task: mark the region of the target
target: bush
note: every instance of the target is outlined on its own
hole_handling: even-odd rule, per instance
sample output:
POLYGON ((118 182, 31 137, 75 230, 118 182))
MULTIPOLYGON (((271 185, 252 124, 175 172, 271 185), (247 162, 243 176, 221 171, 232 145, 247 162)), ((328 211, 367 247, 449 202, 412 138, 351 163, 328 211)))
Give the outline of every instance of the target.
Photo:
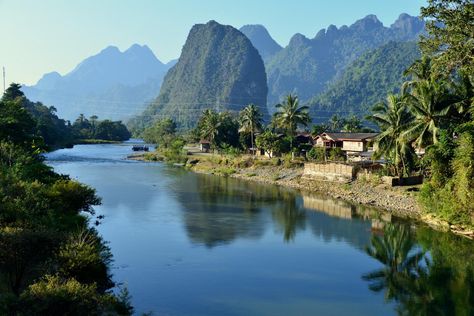
POLYGON ((325 161, 325 155, 326 149, 323 147, 313 147, 307 154, 308 159, 319 162, 321 162, 325 161))
POLYGON ((328 155, 329 160, 334 161, 345 161, 345 154, 342 150, 341 148, 331 148, 329 151, 329 157, 328 155))
POLYGON ((128 302, 123 302, 109 294, 98 294, 94 284, 86 285, 82 284, 74 279, 63 279, 56 275, 54 276, 49 275, 38 282, 31 285, 28 289, 24 291, 20 297, 20 311, 19 315, 46 315, 53 316, 68 315, 72 316, 77 315, 131 315, 133 309, 128 305, 128 302))

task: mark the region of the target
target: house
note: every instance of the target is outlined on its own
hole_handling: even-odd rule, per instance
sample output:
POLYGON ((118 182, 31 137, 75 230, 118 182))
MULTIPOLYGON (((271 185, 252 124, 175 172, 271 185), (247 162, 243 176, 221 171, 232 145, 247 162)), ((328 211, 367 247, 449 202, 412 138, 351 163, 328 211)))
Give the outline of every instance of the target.
POLYGON ((200 143, 200 151, 203 152, 207 152, 205 153, 209 152, 211 143, 209 142, 211 141, 205 140, 200 140, 199 145, 200 143))
POLYGON ((369 148, 369 144, 372 144, 374 140, 378 133, 324 133, 315 137, 315 146, 330 148, 339 148, 347 154, 348 160, 358 161, 363 160, 371 160, 372 152, 369 148))

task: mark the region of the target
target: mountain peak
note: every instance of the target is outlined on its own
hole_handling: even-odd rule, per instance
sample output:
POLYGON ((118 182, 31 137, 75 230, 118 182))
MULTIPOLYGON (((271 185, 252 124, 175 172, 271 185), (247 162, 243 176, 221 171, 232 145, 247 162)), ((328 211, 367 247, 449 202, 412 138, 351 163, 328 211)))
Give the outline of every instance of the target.
POLYGON ((309 42, 309 39, 302 34, 300 33, 295 33, 291 38, 288 46, 301 46, 301 45, 306 43, 309 42))
POLYGON ((391 26, 390 28, 396 30, 400 31, 407 34, 420 33, 424 31, 425 24, 423 20, 419 17, 411 16, 405 13, 402 13, 398 18, 391 26))
MULTIPOLYGON (((265 68, 261 56, 248 38, 241 32, 231 26, 219 24, 213 20, 205 24, 198 24, 192 27, 184 45, 178 62, 170 69, 165 78, 158 97, 150 106, 146 112, 173 118, 180 127, 194 127, 198 121, 195 114, 207 108, 218 107, 222 110, 240 111, 246 104, 253 103, 257 104, 264 108, 266 104, 267 88, 265 68)), ((146 115, 140 118, 146 124, 152 123, 153 115, 146 115)))
POLYGON ((108 46, 102 50, 101 50, 99 54, 110 54, 121 53, 119 49, 118 48, 118 47, 111 45, 108 46))
POLYGON ((368 31, 376 29, 383 28, 383 25, 377 17, 376 15, 370 14, 365 17, 359 20, 358 20, 353 24, 351 26, 352 29, 357 29, 361 31, 368 31))
POLYGON ((245 25, 240 28, 240 32, 249 38, 253 45, 259 52, 262 58, 266 60, 282 49, 282 48, 271 36, 267 30, 263 25, 257 24, 252 25, 245 25))

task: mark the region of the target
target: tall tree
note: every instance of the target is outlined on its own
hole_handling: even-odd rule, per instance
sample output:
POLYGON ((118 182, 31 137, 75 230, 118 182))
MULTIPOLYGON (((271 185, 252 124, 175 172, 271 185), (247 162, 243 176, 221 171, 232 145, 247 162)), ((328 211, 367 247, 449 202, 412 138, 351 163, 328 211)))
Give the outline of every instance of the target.
POLYGON ((382 102, 373 107, 374 114, 368 118, 375 122, 380 128, 381 132, 376 139, 376 147, 375 158, 384 157, 392 161, 396 172, 399 177, 409 174, 410 161, 413 161, 414 153, 410 142, 401 137, 403 133, 412 120, 413 117, 406 107, 404 101, 404 97, 392 94, 387 97, 386 102, 382 102))
POLYGON ((255 132, 261 131, 263 121, 262 116, 257 106, 253 104, 251 104, 246 107, 240 112, 240 116, 239 123, 240 127, 239 132, 243 132, 250 133, 251 139, 251 145, 253 151, 254 149, 254 136, 255 132))
POLYGON ((203 112, 201 119, 200 134, 202 138, 206 139, 211 142, 211 143, 215 148, 216 144, 216 139, 219 133, 219 129, 221 122, 218 112, 208 109, 203 112))
POLYGON ((425 148, 430 145, 437 143, 439 139, 440 129, 448 123, 450 116, 450 111, 454 102, 453 96, 449 92, 447 85, 444 81, 431 79, 417 81, 412 84, 410 92, 405 94, 409 109, 413 113, 414 118, 408 129, 404 132, 403 137, 410 141, 414 141, 419 148, 425 148))
POLYGON ((469 73, 474 73, 474 2, 471 0, 428 0, 428 5, 421 8, 421 16, 427 20, 426 28, 429 34, 422 37, 420 45, 424 53, 432 56, 435 69, 439 74, 449 74, 454 70, 463 69, 469 73))
MULTIPOLYGON (((276 107, 277 111, 274 115, 275 122, 277 126, 284 129, 288 135, 294 138, 298 126, 306 126, 312 121, 308 113, 308 106, 299 106, 298 96, 293 96, 290 93, 282 104, 277 104, 276 107)), ((293 147, 293 139, 291 142, 291 147, 293 147)))

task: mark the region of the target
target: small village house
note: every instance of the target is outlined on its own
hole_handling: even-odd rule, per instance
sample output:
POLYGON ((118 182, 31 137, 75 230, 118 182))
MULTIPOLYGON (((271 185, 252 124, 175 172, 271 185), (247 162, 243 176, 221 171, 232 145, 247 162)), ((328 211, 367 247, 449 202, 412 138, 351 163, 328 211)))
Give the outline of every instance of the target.
POLYGON ((370 159, 374 150, 370 150, 369 145, 372 145, 374 140, 378 133, 323 133, 315 137, 315 146, 330 148, 339 148, 346 153, 348 160, 363 160, 370 159))

